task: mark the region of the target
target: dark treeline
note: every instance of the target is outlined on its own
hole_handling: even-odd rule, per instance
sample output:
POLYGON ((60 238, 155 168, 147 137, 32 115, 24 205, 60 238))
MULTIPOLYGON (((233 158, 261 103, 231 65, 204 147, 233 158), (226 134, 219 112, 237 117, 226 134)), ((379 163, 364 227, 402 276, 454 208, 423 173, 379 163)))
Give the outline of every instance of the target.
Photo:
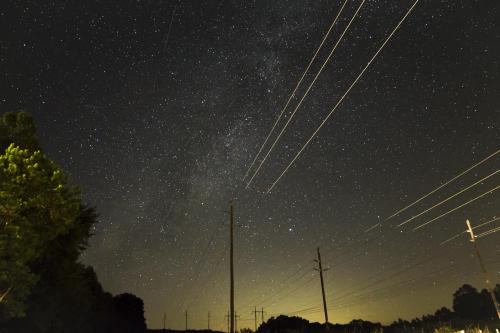
POLYGON ((34 123, 28 114, 21 112, 0 114, 0 297, 0 333, 57 333, 61 332, 84 333, 104 332, 137 333, 146 331, 143 300, 131 294, 112 295, 103 290, 92 267, 82 264, 79 260, 81 253, 87 248, 92 228, 97 222, 97 211, 81 202, 80 191, 68 181, 61 170, 40 150, 34 123))
MULTIPOLYGON (((497 318, 495 309, 490 295, 486 289, 479 291, 471 285, 463 284, 453 295, 453 311, 445 307, 437 310, 434 314, 425 315, 409 321, 400 319, 387 326, 362 320, 354 320, 347 324, 330 324, 327 331, 325 324, 313 323, 299 317, 280 316, 276 318, 271 318, 257 329, 257 333, 324 333, 328 332, 343 333, 367 333, 380 332, 391 333, 414 332, 422 333, 433 332, 453 332, 469 328, 478 327, 482 329, 488 326, 490 330, 500 328, 500 322, 497 318)), ((500 298, 500 283, 495 286, 495 294, 500 298)))
POLYGON ((181 330, 163 329, 150 329, 146 331, 149 333, 194 333, 225 333, 225 332, 210 330, 205 329, 199 330, 181 330))

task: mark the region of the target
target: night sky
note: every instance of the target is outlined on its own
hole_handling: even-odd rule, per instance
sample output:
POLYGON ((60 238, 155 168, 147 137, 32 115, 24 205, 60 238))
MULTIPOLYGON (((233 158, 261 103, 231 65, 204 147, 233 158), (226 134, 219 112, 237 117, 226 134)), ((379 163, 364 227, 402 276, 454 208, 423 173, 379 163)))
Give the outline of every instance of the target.
MULTIPOLYGON (((444 245, 439 243, 464 230, 466 217, 476 225, 500 214, 500 197, 496 191, 418 230, 411 229, 499 185, 500 175, 495 175, 398 229, 399 223, 499 169, 500 154, 371 232, 364 231, 500 148, 500 4, 496 1, 453 1, 421 0, 341 105, 269 195, 264 193, 323 119, 414 1, 367 0, 281 139, 247 190, 242 178, 319 43, 343 3, 339 1, 174 1, 4 1, 0 2, 0 112, 26 110, 34 116, 43 149, 82 187, 84 201, 96 207, 101 217, 83 261, 94 267, 104 288, 113 293, 132 292, 144 300, 148 327, 161 327, 165 311, 169 328, 184 328, 184 311, 188 308, 190 328, 205 328, 209 310, 213 328, 225 330, 229 299, 228 242, 229 200, 234 199, 237 226, 235 239, 236 311, 241 316, 237 327, 253 327, 253 306, 264 307, 267 316, 294 312, 312 321, 323 321, 320 286, 313 260, 319 245, 326 267, 325 280, 331 322, 347 322, 356 317, 386 323, 401 317, 409 319, 451 305, 452 293, 463 283, 485 286, 466 234, 444 245)), ((298 94, 302 94, 361 1, 349 0, 298 94)), ((500 236, 497 232, 478 241, 494 281, 500 282, 500 236)), ((486 231, 500 225, 499 220, 480 229, 486 231)))

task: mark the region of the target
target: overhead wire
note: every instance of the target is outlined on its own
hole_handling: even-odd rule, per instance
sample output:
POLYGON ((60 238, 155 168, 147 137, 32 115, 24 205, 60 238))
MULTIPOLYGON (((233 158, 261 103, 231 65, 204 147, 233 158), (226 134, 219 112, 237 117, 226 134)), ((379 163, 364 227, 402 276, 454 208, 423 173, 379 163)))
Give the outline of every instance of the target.
MULTIPOLYGON (((285 291, 291 287, 293 288, 293 286, 285 286, 285 288, 281 288, 278 292, 268 297, 260 304, 265 305, 269 304, 270 300, 272 302, 274 301, 274 297, 285 291)), ((312 271, 306 271, 304 275, 303 273, 300 277, 293 281, 293 283, 294 283, 301 280, 306 276, 309 274, 312 274, 312 271)), ((289 294, 289 291, 288 292, 289 294)))
MULTIPOLYGON (((416 283, 417 281, 432 275, 436 275, 437 273, 441 273, 459 269, 459 267, 452 267, 440 268, 429 273, 427 273, 422 277, 417 278, 413 277, 411 279, 394 283, 389 286, 378 288, 374 290, 371 290, 373 287, 391 280, 404 274, 424 263, 432 261, 436 258, 434 255, 425 258, 419 262, 410 266, 394 272, 389 275, 374 281, 369 281, 376 277, 380 277, 380 275, 375 275, 366 281, 366 282, 370 282, 359 289, 359 285, 351 289, 357 289, 352 292, 344 293, 338 297, 336 297, 331 301, 329 306, 334 305, 339 305, 339 300, 342 301, 340 305, 342 307, 352 304, 355 300, 375 294, 387 289, 392 289, 394 286, 401 287, 409 283, 416 283), (360 293, 360 290, 368 290, 360 293)), ((311 306, 292 311, 285 312, 291 314, 301 313, 303 314, 322 311, 322 303, 321 305, 311 306)), ((274 304, 279 304, 280 299, 274 304)), ((333 296, 330 292, 329 297, 333 296)), ((388 296, 392 297, 394 296, 390 295, 388 296)), ((293 292, 292 290, 289 294, 293 292)))
POLYGON ((313 275, 307 280, 303 283, 299 285, 295 288, 291 290, 286 294, 280 298, 269 305, 270 306, 278 303, 286 298, 287 298, 301 288, 305 287, 307 285, 317 277, 313 275))
POLYGON ((500 170, 496 170, 496 171, 483 178, 463 189, 457 192, 436 204, 423 211, 418 214, 413 216, 397 225, 397 227, 400 227, 410 222, 416 218, 428 212, 446 202, 466 191, 475 186, 479 184, 497 174, 500 170))
POLYGON ((408 16, 413 10, 419 0, 416 0, 413 4, 386 39, 368 62, 364 67, 360 73, 348 88, 336 104, 314 132, 287 166, 276 180, 272 184, 268 189, 267 192, 268 193, 272 190, 283 176, 293 164, 302 153, 323 126, 328 120, 345 98, 363 75, 378 55, 395 33, 408 16))
MULTIPOLYGON (((443 245, 461 236, 462 235, 467 233, 467 230, 465 230, 460 233, 459 233, 440 243, 440 245, 443 245)), ((494 222, 500 219, 500 215, 499 217, 496 217, 476 226, 472 227, 472 230, 474 230, 483 226, 494 222)))
MULTIPOLYGON (((196 265, 198 269, 196 269, 194 276, 193 283, 198 283, 199 278, 201 271, 201 270, 205 265, 205 261, 207 257, 209 252, 209 248, 213 242, 215 236, 217 232, 219 227, 218 223, 214 223, 214 228, 201 256, 200 260, 197 262, 201 264, 200 265, 196 265)), ((198 289, 198 285, 195 285, 195 288, 190 288, 191 292, 187 295, 188 296, 183 298, 182 303, 180 303, 180 309, 183 309, 186 304, 191 301, 194 289, 198 289)), ((196 262, 195 258, 192 266, 195 266, 196 262)))
POLYGON ((496 227, 496 228, 491 229, 480 234, 479 234, 475 237, 480 238, 481 238, 486 236, 497 232, 500 231, 500 227, 496 227))
MULTIPOLYGON (((420 261, 415 264, 405 268, 404 269, 397 272, 396 271, 397 274, 393 273, 383 279, 375 281, 376 282, 375 284, 372 282, 368 285, 365 286, 360 289, 359 286, 357 286, 351 289, 357 289, 357 290, 349 293, 345 293, 339 298, 341 299, 346 297, 349 295, 360 291, 358 290, 363 290, 370 287, 379 283, 384 282, 394 277, 402 274, 414 268, 422 263, 426 261, 431 261, 435 259, 437 257, 429 256, 424 259, 425 260, 420 261)), ((298 288, 295 288, 284 296, 274 302, 274 304, 275 304, 291 295, 298 288)), ((315 277, 313 276, 310 280, 306 281, 306 283, 310 282, 315 277)), ((326 296, 328 297, 332 296, 332 293, 330 293, 326 296)), ((370 282, 370 280, 374 278, 372 277, 366 282, 370 282)), ((311 308, 309 305, 309 307, 305 309, 307 309, 311 308)), ((381 277, 379 276, 381 275, 377 276, 375 277, 381 277)))
MULTIPOLYGON (((245 304, 246 305, 240 308, 242 309, 246 309, 247 307, 254 306, 256 302, 257 304, 261 304, 270 297, 268 296, 257 295, 257 296, 253 298, 245 304)), ((295 273, 290 274, 284 279, 278 283, 278 285, 282 285, 290 280, 295 277, 299 273, 303 271, 308 267, 302 266, 297 270, 293 272, 295 273)), ((292 283, 293 283, 303 277, 305 274, 300 277, 300 278, 293 281, 292 283)), ((305 273, 309 272, 310 271, 306 271, 305 273)))
POLYGON ((298 103, 285 124, 264 157, 260 162, 258 166, 253 175, 245 187, 248 188, 251 183, 260 170, 263 165, 274 148, 276 144, 285 131, 291 121, 298 110, 319 76, 328 62, 347 31, 358 14, 364 4, 366 0, 362 0, 361 4, 360 4, 346 27, 333 47, 331 51, 327 57, 318 71, 310 84, 302 97, 298 103))
POLYGON ((439 219, 463 207, 485 196, 486 195, 494 192, 500 188, 500 185, 491 189, 472 199, 448 211, 426 222, 421 224, 411 230, 415 231, 439 219))
MULTIPOLYGON (((449 274, 456 272, 455 277, 459 277, 468 274, 468 271, 463 271, 459 265, 452 267, 441 267, 425 274, 417 278, 413 277, 409 279, 397 282, 390 285, 378 288, 364 292, 355 294, 353 297, 339 303, 339 299, 334 299, 327 303, 329 307, 338 309, 350 306, 350 307, 365 303, 372 298, 376 298, 378 302, 383 296, 392 298, 402 294, 407 293, 407 289, 406 289, 399 293, 394 294, 395 288, 401 289, 401 288, 418 283, 427 282, 429 277, 436 276, 441 276, 441 279, 433 280, 433 282, 444 280, 448 282, 450 278, 449 274)), ((313 306, 310 308, 314 310, 309 311, 310 314, 322 311, 322 305, 317 304, 315 311, 313 306)))
POLYGON ((488 156, 460 173, 434 189, 406 206, 400 209, 385 219, 386 221, 394 217, 399 214, 418 203, 441 189, 464 175, 475 168, 479 166, 493 157, 497 155, 500 151, 499 149, 488 156))
MULTIPOLYGON (((427 261, 431 262, 438 258, 434 255, 426 255, 421 261, 409 267, 406 267, 402 270, 393 270, 393 268, 398 268, 410 259, 406 258, 403 262, 394 263, 387 268, 393 271, 387 274, 383 274, 377 273, 372 275, 360 282, 350 288, 344 289, 342 294, 340 295, 341 299, 347 297, 352 294, 359 293, 359 290, 363 290, 374 286, 375 285, 389 281, 394 278, 399 276, 404 273, 427 261), (383 278, 380 277, 383 276, 383 278)), ((335 292, 331 292, 327 294, 327 298, 334 297, 338 301, 338 297, 335 292)), ((418 254, 414 255, 418 257, 418 254)), ((334 269, 337 266, 333 266, 334 269)), ((449 249, 445 251, 450 251, 449 249)))
MULTIPOLYGON (((347 305, 354 304, 357 300, 366 301, 367 298, 372 297, 376 295, 382 291, 388 290, 392 292, 396 289, 393 288, 399 288, 403 287, 407 285, 414 284, 420 282, 424 282, 423 280, 438 273, 449 272, 453 270, 458 270, 460 267, 445 268, 441 267, 437 270, 433 270, 432 272, 427 273, 422 277, 415 278, 415 277, 395 283, 391 283, 391 285, 377 288, 373 290, 369 290, 364 292, 359 293, 359 291, 351 294, 353 296, 344 301, 339 303, 339 300, 345 299, 345 297, 335 298, 331 299, 327 304, 329 307, 340 308, 344 307, 347 305)), ((323 311, 323 304, 319 304, 295 311, 287 312, 290 313, 306 313, 311 314, 323 311)))
MULTIPOLYGON (((220 254, 216 256, 216 263, 212 270, 210 271, 208 276, 204 279, 201 285, 201 287, 198 287, 197 290, 194 288, 192 289, 197 291, 200 290, 205 290, 205 288, 212 280, 213 275, 217 272, 218 268, 222 262, 223 257, 221 255, 224 253, 225 249, 224 247, 217 253, 220 254)), ((189 303, 185 307, 189 308, 195 300, 191 299, 189 303)), ((200 295, 198 294, 200 293, 196 292, 193 294, 200 295)))
POLYGON ((257 160, 270 137, 274 131, 274 130, 294 96, 310 68, 317 56, 322 47, 341 14, 348 0, 344 0, 344 2, 340 9, 323 38, 321 42, 307 66, 289 97, 285 105, 282 109, 268 134, 265 139, 258 152, 244 175, 243 180, 244 181, 257 160))
POLYGON ((426 258, 422 260, 421 260, 414 264, 397 271, 383 278, 378 279, 363 287, 359 288, 359 287, 354 291, 347 293, 344 294, 339 297, 336 298, 336 301, 343 299, 344 299, 350 295, 358 293, 358 292, 379 284, 388 281, 388 280, 399 276, 407 272, 412 270, 426 262, 435 260, 436 256, 430 256, 426 258))
MULTIPOLYGON (((455 277, 460 277, 471 273, 466 270, 464 272, 463 267, 457 265, 452 267, 439 268, 429 273, 424 275, 424 277, 419 278, 419 282, 426 282, 421 279, 426 278, 431 276, 435 276, 438 274, 447 281, 449 280, 449 275, 443 275, 444 273, 449 274, 455 273, 455 277)), ((373 289, 373 293, 365 293, 363 296, 377 295, 377 292, 387 289, 390 289, 394 286, 392 285, 374 290, 373 289)), ((397 287, 401 287, 405 286, 405 282, 410 282, 411 278, 410 280, 398 282, 395 286, 397 287)), ((363 301, 362 296, 357 298, 363 301)), ((346 302, 339 304, 345 306, 346 302)), ((405 290, 401 293, 407 293, 407 290, 405 290)), ((500 261, 494 261, 491 263, 496 263, 500 261)), ((417 283, 416 279, 412 278, 417 283)), ((330 306, 335 304, 331 303, 330 306)), ((438 281, 438 279, 433 282, 438 281)))
MULTIPOLYGON (((382 287, 363 294, 360 294, 348 301, 330 304, 331 307, 338 309, 356 306, 367 302, 373 300, 379 301, 384 298, 391 298, 396 297, 402 294, 407 294, 408 290, 405 288, 416 284, 427 283, 429 277, 436 276, 437 272, 441 274, 442 280, 449 281, 450 277, 448 274, 454 273, 458 273, 458 276, 455 274, 455 277, 468 274, 470 272, 465 272, 459 267, 450 268, 440 269, 434 271, 420 279, 411 278, 392 285, 382 287), (448 275, 442 276, 443 272, 448 275)), ((439 280, 435 280, 434 282, 439 280)))

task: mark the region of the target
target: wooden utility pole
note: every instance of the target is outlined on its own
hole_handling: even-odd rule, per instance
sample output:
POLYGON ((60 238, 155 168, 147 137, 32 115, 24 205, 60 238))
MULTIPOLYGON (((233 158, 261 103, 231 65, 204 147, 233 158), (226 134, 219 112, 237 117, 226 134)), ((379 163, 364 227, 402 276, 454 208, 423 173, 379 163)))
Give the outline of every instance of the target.
POLYGON ((235 320, 235 324, 234 329, 236 333, 237 331, 237 320, 240 316, 237 315, 235 311, 234 316, 235 320))
POLYGON ((233 252, 233 232, 234 218, 233 203, 234 202, 230 201, 230 329, 229 333, 235 333, 235 323, 234 302, 234 275, 233 252))
POLYGON ((264 310, 263 306, 261 310, 257 310, 256 305, 252 313, 254 314, 255 326, 255 331, 257 331, 257 314, 261 314, 261 323, 265 322, 264 321, 264 310))
POLYGON ((255 326, 254 332, 258 331, 257 330, 257 309, 255 305, 253 313, 254 315, 254 328, 255 326))
POLYGON ((320 273, 321 288, 322 292, 323 304, 324 309, 325 323, 328 329, 328 313, 327 309, 325 292, 324 285, 323 272, 328 270, 328 268, 324 269, 322 268, 322 264, 319 246, 317 249, 317 260, 315 260, 318 264, 318 268, 314 268, 320 273))
POLYGON ((493 289, 490 284, 490 281, 489 276, 487 272, 486 267, 484 264, 477 245, 476 241, 476 237, 474 234, 473 229, 469 220, 466 220, 467 230, 471 237, 471 241, 474 247, 475 251, 477 257, 482 271, 485 277, 485 280, 487 289, 491 296, 497 315, 498 319, 500 319, 500 309, 499 304, 493 289))
POLYGON ((186 309, 185 314, 185 329, 187 332, 188 328, 188 312, 186 309))

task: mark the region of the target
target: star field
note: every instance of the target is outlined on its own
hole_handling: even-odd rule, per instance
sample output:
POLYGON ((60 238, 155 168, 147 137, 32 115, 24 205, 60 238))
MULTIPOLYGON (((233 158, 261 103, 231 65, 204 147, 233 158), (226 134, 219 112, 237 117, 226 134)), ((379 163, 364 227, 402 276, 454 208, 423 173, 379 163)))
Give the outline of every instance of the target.
MULTIPOLYGON (((325 126, 269 195, 263 193, 314 131, 413 1, 368 1, 249 189, 242 179, 274 121, 341 5, 340 1, 118 1, 79 1, 7 1, 0 3, 0 112, 24 109, 34 115, 42 148, 81 186, 85 201, 97 208, 101 219, 82 261, 95 267, 103 287, 113 293, 132 292, 144 300, 148 327, 160 327, 166 311, 168 327, 184 328, 184 311, 188 308, 190 328, 205 328, 207 312, 211 311, 215 329, 225 329, 229 298, 227 251, 229 200, 234 200, 236 219, 236 309, 242 320, 238 327, 253 327, 253 307, 265 306, 266 317, 321 305, 320 281, 313 269, 316 247, 320 246, 328 272, 324 274, 333 323, 359 318, 387 323, 400 317, 409 319, 451 304, 451 293, 464 282, 483 286, 479 268, 466 236, 441 247, 440 242, 464 230, 466 217, 477 224, 500 214, 498 193, 494 193, 415 232, 396 225, 498 169, 498 156, 371 232, 363 231, 499 149, 500 93, 500 7, 492 1, 421 1, 325 126)), ((496 175, 417 220, 422 223, 498 185, 500 178, 496 175)), ((305 79, 309 83, 360 2, 351 0, 305 79)), ((495 280, 500 281, 498 233, 485 238, 479 243, 495 280)), ((323 313, 311 309, 297 314, 321 322, 323 313)))

